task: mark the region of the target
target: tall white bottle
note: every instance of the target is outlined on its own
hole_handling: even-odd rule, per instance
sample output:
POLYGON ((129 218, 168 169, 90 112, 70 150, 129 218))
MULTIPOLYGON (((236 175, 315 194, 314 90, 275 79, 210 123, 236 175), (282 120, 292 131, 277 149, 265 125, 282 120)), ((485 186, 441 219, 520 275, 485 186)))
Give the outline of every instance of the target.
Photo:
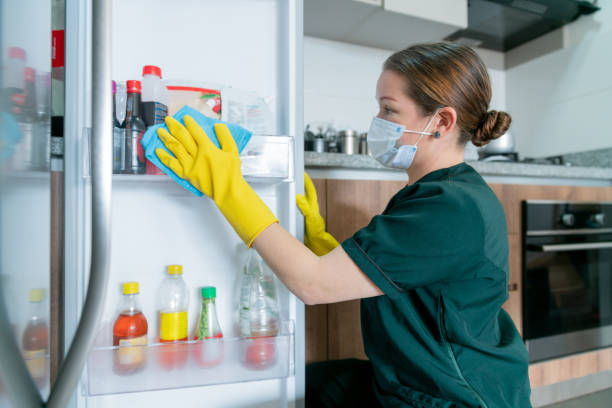
MULTIPOLYGON (((167 88, 163 83, 161 69, 153 65, 147 65, 143 67, 142 90, 142 117, 147 127, 163 123, 165 118, 168 114, 168 106, 169 100, 167 88)), ((147 159, 146 162, 146 174, 160 175, 165 174, 147 159)))

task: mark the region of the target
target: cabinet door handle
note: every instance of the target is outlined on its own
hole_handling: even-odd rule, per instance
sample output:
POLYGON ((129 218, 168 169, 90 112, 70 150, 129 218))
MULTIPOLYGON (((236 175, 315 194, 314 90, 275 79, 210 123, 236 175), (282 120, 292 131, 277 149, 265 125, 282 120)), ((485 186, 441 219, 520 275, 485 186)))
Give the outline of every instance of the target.
POLYGON ((518 287, 519 287, 517 283, 512 283, 508 285, 508 290, 509 292, 518 291, 518 287))

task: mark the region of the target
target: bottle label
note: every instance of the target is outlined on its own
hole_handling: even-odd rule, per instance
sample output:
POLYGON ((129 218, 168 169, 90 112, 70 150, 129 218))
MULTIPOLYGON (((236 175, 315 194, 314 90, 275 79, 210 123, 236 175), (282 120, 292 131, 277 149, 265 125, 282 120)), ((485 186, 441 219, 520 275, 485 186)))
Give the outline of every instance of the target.
POLYGON ((118 357, 119 363, 123 365, 136 365, 142 363, 145 359, 145 355, 146 351, 144 347, 128 347, 122 348, 125 346, 143 346, 147 345, 147 335, 143 335, 143 336, 126 339, 120 339, 119 344, 118 357))
POLYGON ((34 379, 44 378, 46 374, 46 349, 41 349, 39 350, 27 350, 23 352, 24 359, 29 372, 34 379))
POLYGON ((151 102, 143 102, 142 104, 143 118, 147 126, 151 126, 164 123, 164 119, 168 114, 168 108, 166 105, 159 102, 151 102))
POLYGON ((188 334, 187 315, 187 310, 182 312, 164 313, 165 312, 160 313, 160 341, 172 341, 181 340, 187 338, 188 334))

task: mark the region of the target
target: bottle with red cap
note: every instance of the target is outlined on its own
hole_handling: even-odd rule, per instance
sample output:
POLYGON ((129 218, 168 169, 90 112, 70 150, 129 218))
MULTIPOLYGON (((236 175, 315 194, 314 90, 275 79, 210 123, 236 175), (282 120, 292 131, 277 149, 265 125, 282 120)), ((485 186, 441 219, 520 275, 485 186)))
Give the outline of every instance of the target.
POLYGON ((144 150, 141 144, 142 137, 146 129, 146 125, 141 116, 141 82, 136 80, 127 80, 127 102, 125 124, 124 167, 121 173, 128 174, 145 174, 145 157, 144 150))
MULTIPOLYGON (((143 119, 147 127, 163 123, 168 113, 168 93, 166 88, 162 81, 162 75, 161 70, 158 66, 150 65, 145 65, 143 68, 142 91, 142 103, 143 119)), ((160 175, 164 173, 160 170, 148 160, 146 162, 146 173, 160 175)))

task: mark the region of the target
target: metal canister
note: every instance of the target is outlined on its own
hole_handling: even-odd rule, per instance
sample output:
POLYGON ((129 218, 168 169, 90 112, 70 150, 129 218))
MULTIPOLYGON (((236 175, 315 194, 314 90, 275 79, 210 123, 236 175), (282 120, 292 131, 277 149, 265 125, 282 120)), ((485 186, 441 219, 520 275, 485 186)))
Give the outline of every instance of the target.
POLYGON ((350 129, 346 130, 340 132, 339 135, 341 148, 341 152, 347 154, 359 154, 359 138, 355 130, 350 129))
POLYGON ((367 132, 366 134, 365 132, 360 134, 359 139, 359 153, 362 154, 366 155, 370 155, 370 151, 369 146, 367 142, 367 132))
POLYGON ((325 139, 322 134, 318 134, 317 136, 316 134, 313 140, 313 150, 316 152, 326 152, 325 139))

